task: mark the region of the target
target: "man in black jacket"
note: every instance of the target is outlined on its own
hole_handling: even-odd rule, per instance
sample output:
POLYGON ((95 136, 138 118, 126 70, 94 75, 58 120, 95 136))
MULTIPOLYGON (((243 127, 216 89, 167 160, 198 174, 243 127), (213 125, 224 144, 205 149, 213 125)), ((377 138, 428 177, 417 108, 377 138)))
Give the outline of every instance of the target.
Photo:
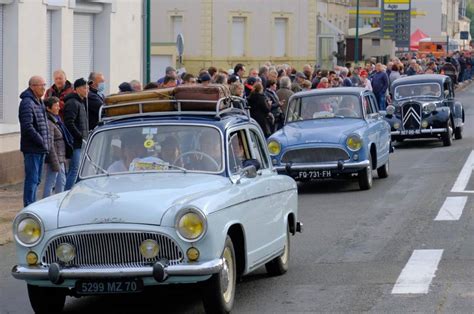
POLYGON ((73 152, 68 171, 66 181, 65 190, 71 189, 75 182, 78 171, 83 140, 87 140, 88 130, 88 118, 86 112, 85 100, 87 99, 88 92, 89 90, 87 82, 82 78, 75 81, 74 86, 75 92, 67 95, 65 99, 64 116, 64 120, 66 127, 73 137, 74 141, 73 146, 73 152))
POLYGON ((44 78, 37 76, 32 76, 29 81, 29 88, 20 94, 21 100, 19 107, 19 117, 21 132, 20 148, 24 155, 24 162, 25 174, 23 200, 25 207, 36 201, 36 192, 41 180, 43 165, 46 154, 49 152, 49 136, 45 107, 41 99, 45 92, 46 88, 46 84, 44 78))
POLYGON ((91 72, 89 76, 89 93, 87 97, 88 101, 88 108, 89 130, 93 129, 97 126, 99 118, 99 112, 102 105, 104 105, 105 80, 104 76, 101 72, 91 72))

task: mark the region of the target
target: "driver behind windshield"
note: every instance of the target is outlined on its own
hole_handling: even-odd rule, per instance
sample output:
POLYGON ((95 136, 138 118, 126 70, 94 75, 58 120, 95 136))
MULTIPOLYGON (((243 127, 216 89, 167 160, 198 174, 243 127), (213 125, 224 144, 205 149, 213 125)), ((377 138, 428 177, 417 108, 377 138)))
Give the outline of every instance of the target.
POLYGON ((192 152, 186 153, 190 156, 186 160, 186 167, 188 170, 205 171, 215 172, 221 170, 221 157, 222 155, 220 141, 216 141, 216 137, 208 132, 203 132, 199 137, 198 144, 199 142, 199 150, 192 152))
POLYGON ((360 109, 358 105, 358 99, 355 97, 344 97, 340 104, 338 111, 337 109, 336 115, 340 115, 346 117, 360 117, 359 111, 360 109))
POLYGON ((107 168, 107 172, 112 173, 125 172, 129 171, 132 161, 138 157, 136 156, 143 156, 145 150, 143 145, 143 141, 137 140, 138 137, 134 134, 126 134, 121 137, 119 159, 115 161, 107 168))
POLYGON ((181 153, 180 154, 180 149, 178 141, 175 136, 169 136, 165 138, 165 139, 161 144, 161 157, 164 161, 170 163, 168 164, 175 165, 181 167, 182 167, 182 163, 181 160, 178 160, 181 153))

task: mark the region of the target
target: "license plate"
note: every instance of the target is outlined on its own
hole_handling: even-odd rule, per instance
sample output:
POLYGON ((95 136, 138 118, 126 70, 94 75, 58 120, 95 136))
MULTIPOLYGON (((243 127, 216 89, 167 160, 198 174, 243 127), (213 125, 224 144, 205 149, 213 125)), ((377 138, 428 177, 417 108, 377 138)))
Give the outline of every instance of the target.
POLYGON ((80 280, 76 282, 76 290, 77 294, 85 295, 104 294, 136 293, 143 291, 143 281, 139 279, 128 279, 126 280, 80 280))
POLYGON ((421 131, 419 130, 402 130, 401 133, 401 135, 417 135, 421 134, 421 131))
POLYGON ((313 171, 299 171, 298 174, 297 179, 312 179, 331 178, 332 176, 332 174, 330 170, 315 170, 313 171))

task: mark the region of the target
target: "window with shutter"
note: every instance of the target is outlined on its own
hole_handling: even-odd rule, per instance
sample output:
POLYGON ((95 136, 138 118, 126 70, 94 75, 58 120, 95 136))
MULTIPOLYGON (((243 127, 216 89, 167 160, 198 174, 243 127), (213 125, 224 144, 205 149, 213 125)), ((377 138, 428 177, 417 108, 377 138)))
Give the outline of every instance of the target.
POLYGON ((52 74, 53 70, 52 69, 52 21, 53 12, 51 10, 47 10, 46 37, 47 50, 46 57, 46 75, 45 79, 48 86, 51 86, 53 81, 52 74))
POLYGON ((73 50, 73 80, 83 77, 87 80, 90 73, 94 68, 94 14, 78 13, 74 13, 73 50))
POLYGON ((176 41, 178 34, 183 34, 183 17, 181 16, 173 16, 171 17, 172 25, 172 33, 171 35, 172 37, 170 41, 172 42, 176 41))
POLYGON ((0 121, 4 121, 4 111, 3 92, 3 35, 4 31, 3 18, 3 5, 0 5, 0 121))
POLYGON ((232 23, 231 52, 232 56, 245 56, 245 40, 246 22, 246 18, 242 17, 232 17, 232 23))
POLYGON ((288 19, 286 18, 275 18, 275 27, 274 52, 274 56, 277 57, 283 57, 287 55, 286 46, 287 48, 287 33, 288 19))

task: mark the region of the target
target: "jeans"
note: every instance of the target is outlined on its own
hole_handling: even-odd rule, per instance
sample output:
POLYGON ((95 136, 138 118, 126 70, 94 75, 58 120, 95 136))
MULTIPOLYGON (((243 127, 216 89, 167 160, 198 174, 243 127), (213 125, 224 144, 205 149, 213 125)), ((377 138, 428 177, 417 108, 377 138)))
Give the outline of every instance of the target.
POLYGON ((23 199, 24 207, 28 206, 36 201, 36 196, 37 190, 41 180, 43 165, 45 158, 46 154, 32 153, 24 153, 24 163, 25 175, 24 186, 23 199))
POLYGON ((79 148, 74 148, 72 157, 70 161, 69 168, 67 173, 66 184, 64 190, 66 191, 71 189, 75 182, 77 177, 80 160, 81 153, 81 149, 79 148))
POLYGON ((375 94, 378 104, 379 111, 380 110, 386 110, 386 98, 385 93, 380 93, 382 94, 375 94))
POLYGON ((43 194, 43 199, 53 194, 52 193, 53 187, 56 194, 64 191, 65 183, 66 183, 65 164, 61 162, 59 173, 52 170, 51 164, 46 164, 46 169, 45 182, 43 194))

